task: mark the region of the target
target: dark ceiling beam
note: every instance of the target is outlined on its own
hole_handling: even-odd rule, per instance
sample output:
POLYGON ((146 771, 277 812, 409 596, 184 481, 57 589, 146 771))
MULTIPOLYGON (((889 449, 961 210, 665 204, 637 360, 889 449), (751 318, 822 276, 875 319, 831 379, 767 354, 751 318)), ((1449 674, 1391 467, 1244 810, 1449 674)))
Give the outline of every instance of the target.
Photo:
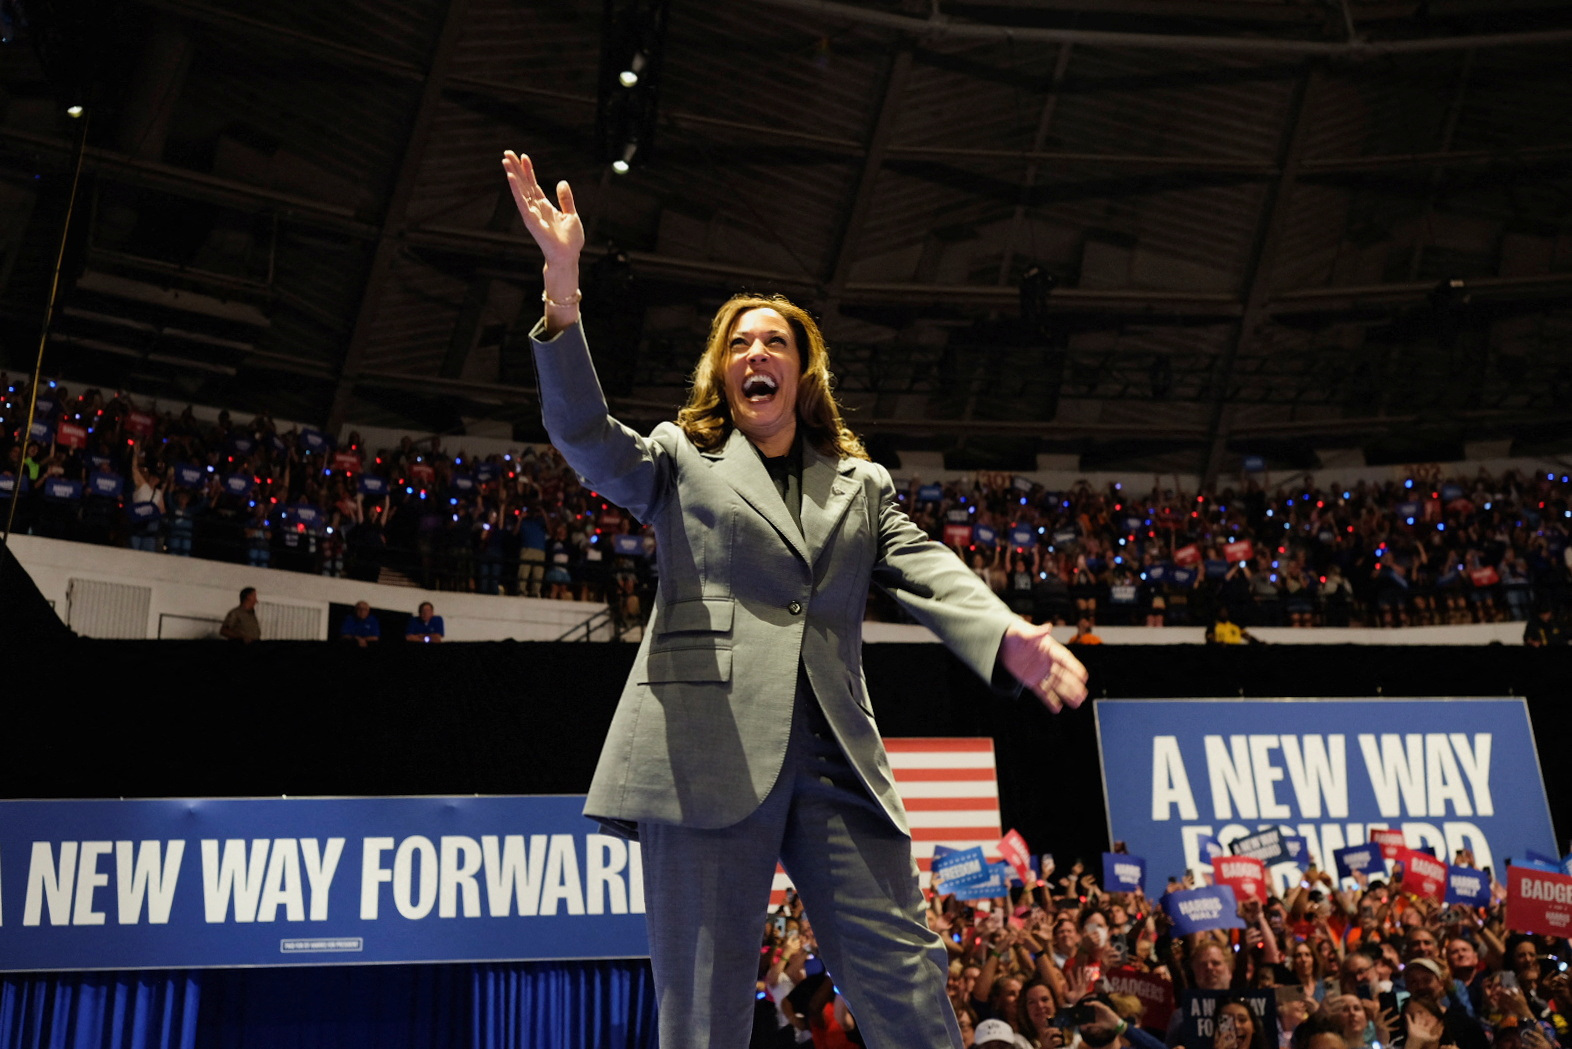
POLYGON ((912 68, 911 49, 902 47, 890 60, 879 95, 880 101, 869 130, 862 163, 849 205, 841 217, 838 233, 826 275, 826 310, 834 311, 856 258, 858 241, 876 192, 878 178, 890 143, 912 68))
MULTIPOLYGON (((1020 196, 1014 208, 1000 261, 996 282, 1000 286, 1008 284, 1015 257, 1015 248, 1028 213, 1041 166, 1037 160, 1028 160, 1022 176, 1020 196)), ((1040 112, 1031 152, 1036 153, 1041 151, 1050 131, 1067 71, 1073 45, 1066 43, 1059 47, 1049 81, 1048 87, 1040 112)))
MULTIPOLYGON (((150 188, 176 196, 218 204, 248 213, 269 212, 367 240, 375 236, 378 228, 360 221, 352 208, 136 157, 104 148, 90 146, 85 150, 84 170, 121 184, 150 188)), ((8 127, 0 129, 0 144, 63 154, 73 152, 76 146, 68 140, 8 127)))
MULTIPOLYGON (((1087 289, 1055 288, 1049 299, 1049 313, 1121 316, 1124 322, 1164 326, 1204 319, 1233 319, 1243 315, 1243 304, 1237 294, 1139 289, 1087 289)), ((406 232, 405 241, 411 246, 475 259, 480 266, 475 273, 539 289, 539 256, 516 235, 456 227, 428 226, 406 232)), ((1017 308, 1020 296, 1013 286, 849 281, 840 296, 844 305, 883 306, 923 306, 935 310, 975 311, 1017 308)), ((1397 283, 1307 288, 1276 292, 1261 309, 1270 316, 1309 317, 1348 313, 1363 307, 1402 307, 1424 303, 1434 288, 1434 282, 1397 283)), ((625 253, 640 273, 669 282, 711 288, 741 283, 793 291, 812 290, 810 281, 800 274, 769 271, 727 263, 633 250, 625 253)), ((1516 277, 1471 279, 1466 283, 1476 302, 1572 296, 1572 273, 1562 272, 1516 277)), ((586 247, 586 261, 598 258, 604 249, 586 247)))
POLYGON ((326 433, 337 433, 346 418, 357 372, 365 359, 372 330, 379 314, 385 286, 392 262, 401 249, 404 225, 436 113, 442 101, 442 87, 464 24, 469 0, 449 0, 443 28, 433 52, 430 66, 380 227, 353 328, 340 367, 340 372, 325 420, 326 433))
POLYGON ((837 22, 861 23, 922 39, 946 38, 1016 43, 1071 43, 1097 47, 1194 52, 1237 52, 1266 55, 1352 59, 1381 57, 1386 55, 1519 46, 1542 46, 1572 42, 1572 29, 1460 35, 1399 40, 1358 39, 1343 41, 1280 39, 1255 36, 1212 36, 1123 32, 1032 26, 1012 26, 956 21, 941 14, 919 18, 827 0, 755 0, 760 3, 809 12, 837 22))
MULTIPOLYGON (((466 364, 477 343, 491 298, 493 277, 474 272, 468 279, 463 301, 460 307, 439 374, 445 378, 459 378, 463 373, 466 364)), ((506 232, 511 228, 517 211, 511 192, 505 183, 499 187, 492 214, 486 228, 493 232, 506 232)))
POLYGON ((1209 424, 1209 448, 1202 473, 1202 488, 1215 484, 1226 451, 1229 435, 1227 424, 1235 370, 1241 350, 1255 340, 1258 327, 1266 317, 1272 276, 1282 229, 1302 158, 1306 134, 1308 100, 1317 77, 1317 66, 1310 64, 1290 94, 1278 151, 1279 177, 1265 192, 1255 237, 1242 282, 1244 309, 1235 333, 1221 359, 1212 380, 1212 405, 1209 424))
POLYGON ((190 22, 248 38, 282 45, 311 54, 340 66, 357 68, 409 83, 422 83, 427 72, 416 65, 266 21, 193 0, 139 0, 142 6, 181 17, 190 22))
MULTIPOLYGON (((1033 14, 1047 12, 1100 16, 1109 14, 1149 16, 1159 18, 1317 25, 1324 23, 1324 13, 1311 5, 1291 3, 1263 3, 1258 0, 980 0, 973 2, 946 0, 943 6, 951 12, 986 10, 997 12, 1016 10, 1033 14)), ((1413 17, 1423 5, 1431 19, 1549 10, 1564 4, 1564 0, 1448 0, 1433 0, 1422 5, 1419 0, 1397 0, 1383 3, 1363 0, 1350 12, 1356 23, 1413 17)))

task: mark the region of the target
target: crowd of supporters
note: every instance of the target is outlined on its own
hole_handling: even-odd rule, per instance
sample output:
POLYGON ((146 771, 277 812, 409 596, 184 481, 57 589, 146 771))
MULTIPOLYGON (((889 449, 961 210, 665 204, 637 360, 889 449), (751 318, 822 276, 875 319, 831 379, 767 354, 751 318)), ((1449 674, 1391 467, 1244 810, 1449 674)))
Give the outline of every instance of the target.
MULTIPOLYGON (((282 431, 269 418, 198 420, 190 410, 160 412, 93 388, 77 394, 52 384, 41 391, 32 436, 25 438, 26 386, 0 377, 0 511, 16 498, 16 531, 374 581, 388 568, 425 588, 606 602, 629 623, 646 611, 656 583, 653 541, 627 514, 589 490, 549 446, 480 457, 446 449, 440 437, 403 438, 396 447, 371 449, 354 432, 341 444, 309 428, 282 431)), ((1572 491, 1567 476, 1554 472, 1450 475, 1431 465, 1387 483, 1245 485, 1197 495, 1157 484, 1141 492, 1080 482, 1061 492, 1012 475, 982 472, 944 484, 912 482, 897 494, 917 524, 958 553, 1017 612, 1038 622, 1207 627, 1223 618, 1243 626, 1391 626, 1528 620, 1539 609, 1553 624, 1572 595, 1572 491)), ((872 605, 870 615, 892 614, 889 606, 872 605)))
POLYGON ((1537 606, 1560 613, 1572 595, 1572 487, 1561 473, 1450 476, 1431 465, 1400 481, 1323 486, 1288 482, 1269 492, 1256 482, 1197 495, 1155 485, 1147 491, 1099 490, 1084 482, 1064 491, 1047 491, 1006 474, 978 473, 965 484, 914 486, 907 495, 915 521, 956 549, 1013 609, 1040 622, 1090 619, 1107 625, 1212 625, 1224 609, 1235 624, 1256 626, 1407 626, 1525 620, 1537 606))
MULTIPOLYGON (((927 919, 950 953, 949 993, 967 1046, 1012 1049, 1385 1049, 1558 1049, 1567 1042, 1572 1001, 1566 969, 1572 947, 1567 940, 1511 932, 1506 923, 1505 891, 1494 883, 1490 906, 1446 905, 1402 890, 1394 881, 1357 875, 1357 886, 1312 867, 1291 880, 1286 895, 1244 901, 1238 915, 1245 928, 1177 935, 1159 903, 1140 893, 1104 892, 1079 864, 1057 877, 1049 859, 1035 885, 989 901, 968 903, 932 892, 927 919), (1191 998, 1208 998, 1205 1025, 1186 1024, 1191 998)), ((819 961, 809 914, 793 896, 766 920, 758 974, 759 1011, 753 1042, 756 1049, 780 1049, 810 1042, 818 1049, 856 1045, 855 1014, 819 961)), ((1168 892, 1189 886, 1170 879, 1168 892)))

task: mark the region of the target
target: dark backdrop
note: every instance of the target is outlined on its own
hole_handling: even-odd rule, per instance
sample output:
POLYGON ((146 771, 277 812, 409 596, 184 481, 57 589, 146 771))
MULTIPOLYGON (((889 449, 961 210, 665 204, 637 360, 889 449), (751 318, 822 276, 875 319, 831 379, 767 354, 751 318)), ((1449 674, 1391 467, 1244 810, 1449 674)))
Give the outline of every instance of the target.
MULTIPOLYGON (((12 649, 7 660, 8 756, 0 765, 0 797, 97 797, 583 793, 635 650, 631 645, 584 643, 395 644, 364 650, 348 643, 121 642, 63 639, 12 649)), ((1527 696, 1554 815, 1559 828, 1572 782, 1561 748, 1568 735, 1572 649, 1321 646, 1287 647, 1105 646, 1084 652, 1096 697, 1527 696)), ((1003 823, 1018 828, 1033 847, 1064 858, 1100 853, 1107 839, 1092 706, 1051 716, 1030 697, 1008 698, 992 693, 939 645, 869 645, 864 656, 874 705, 884 735, 988 735, 997 747, 1003 823)))

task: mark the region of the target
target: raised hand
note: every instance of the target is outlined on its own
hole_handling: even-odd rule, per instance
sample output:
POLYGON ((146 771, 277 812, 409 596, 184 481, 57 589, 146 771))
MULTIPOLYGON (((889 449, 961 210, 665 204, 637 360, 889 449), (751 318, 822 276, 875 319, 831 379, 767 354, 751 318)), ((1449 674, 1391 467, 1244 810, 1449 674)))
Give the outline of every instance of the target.
POLYGON ((554 206, 538 183, 530 157, 505 151, 502 161, 510 189, 526 228, 545 256, 547 267, 574 267, 585 243, 584 229, 576 209, 572 192, 566 181, 560 181, 556 187, 557 200, 554 206))

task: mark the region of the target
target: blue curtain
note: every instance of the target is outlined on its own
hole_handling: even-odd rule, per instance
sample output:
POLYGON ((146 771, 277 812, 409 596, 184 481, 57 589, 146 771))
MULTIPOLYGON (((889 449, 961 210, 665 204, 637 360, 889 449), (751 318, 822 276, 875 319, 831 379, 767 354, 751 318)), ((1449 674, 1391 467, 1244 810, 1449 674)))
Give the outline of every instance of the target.
POLYGON ((336 1049, 656 1049, 655 995, 647 961, 620 961, 462 965, 304 967, 125 973, 50 973, 0 977, 0 1046, 40 1049, 336 1049))
POLYGON ((202 978, 193 972, 136 972, 16 974, 0 977, 0 1045, 44 1049, 195 1049, 202 978))

